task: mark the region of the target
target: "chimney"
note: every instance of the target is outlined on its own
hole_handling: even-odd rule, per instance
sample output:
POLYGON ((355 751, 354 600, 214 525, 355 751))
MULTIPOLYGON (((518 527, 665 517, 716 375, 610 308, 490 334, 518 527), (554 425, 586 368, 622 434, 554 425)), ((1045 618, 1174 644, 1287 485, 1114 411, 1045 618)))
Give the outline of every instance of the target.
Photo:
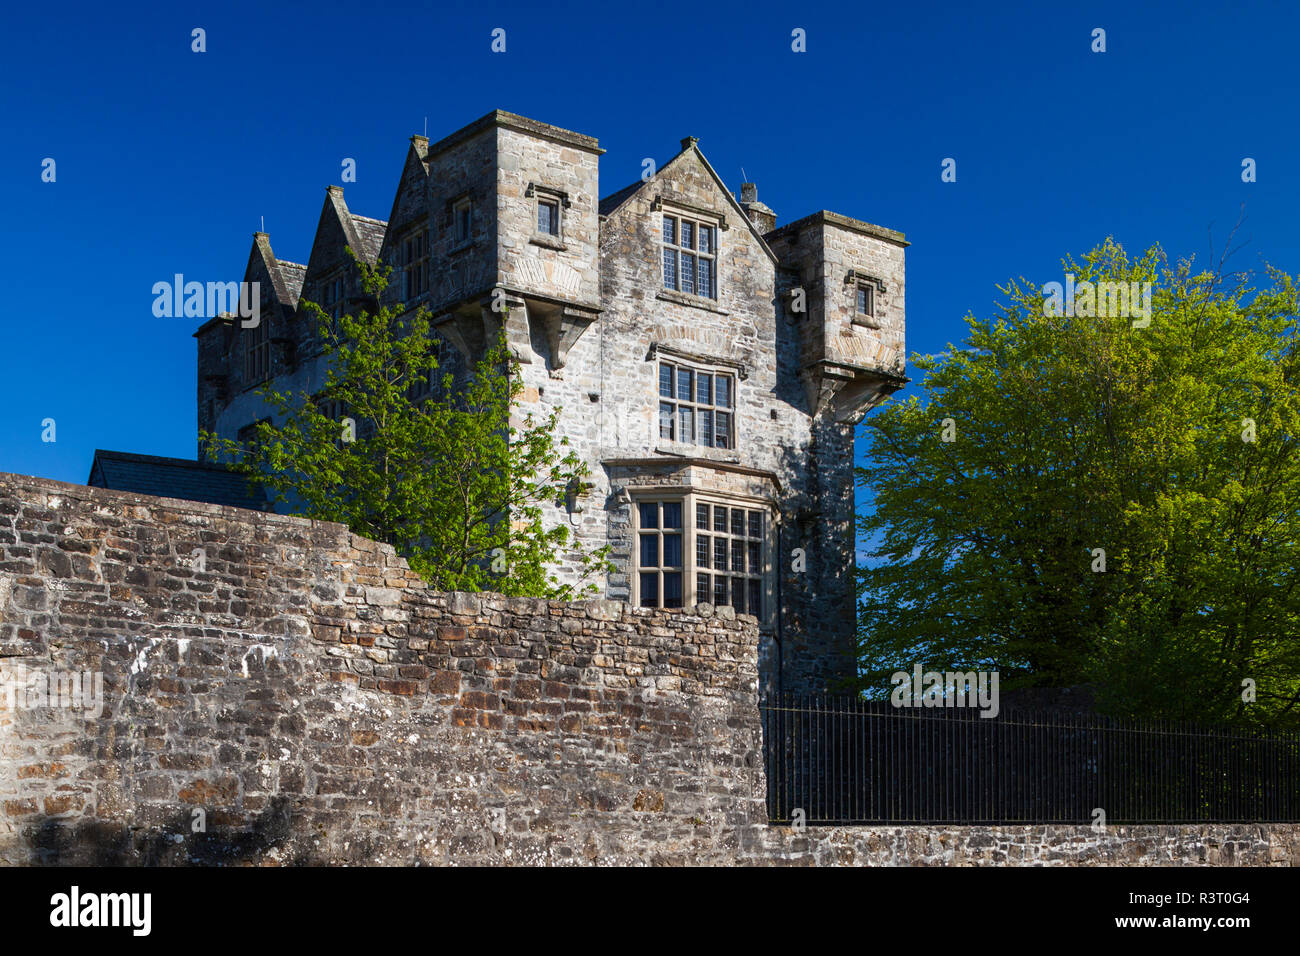
POLYGON ((742 183, 740 199, 740 205, 759 233, 765 235, 774 230, 776 222, 776 213, 766 205, 758 201, 757 194, 757 187, 755 183, 742 183))

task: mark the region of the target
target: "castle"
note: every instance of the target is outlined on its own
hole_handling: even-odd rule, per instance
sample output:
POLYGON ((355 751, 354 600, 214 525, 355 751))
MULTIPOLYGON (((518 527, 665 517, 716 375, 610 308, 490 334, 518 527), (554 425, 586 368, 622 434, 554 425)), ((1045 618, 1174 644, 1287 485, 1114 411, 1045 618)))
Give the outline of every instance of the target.
POLYGON ((459 376, 501 330, 520 365, 524 387, 520 411, 541 418, 560 407, 559 431, 591 468, 591 489, 554 508, 548 520, 568 523, 586 551, 608 545, 617 570, 600 583, 600 596, 648 607, 725 606, 757 618, 762 636, 761 680, 766 690, 818 691, 853 673, 854 579, 854 426, 870 408, 904 384, 904 235, 825 210, 781 226, 749 182, 736 199, 689 136, 675 157, 626 187, 599 199, 597 139, 497 110, 435 143, 413 135, 387 222, 351 213, 338 186, 330 186, 306 264, 277 259, 266 232, 256 232, 243 281, 261 283, 261 321, 253 328, 220 316, 198 328, 198 426, 234 439, 269 414, 256 391, 270 379, 276 389, 315 394, 325 385, 325 370, 314 322, 298 303, 307 299, 336 314, 363 306, 359 277, 346 249, 368 262, 392 265, 391 295, 409 308, 428 307, 442 348, 442 370, 459 376), (508 311, 492 310, 503 294, 508 311))

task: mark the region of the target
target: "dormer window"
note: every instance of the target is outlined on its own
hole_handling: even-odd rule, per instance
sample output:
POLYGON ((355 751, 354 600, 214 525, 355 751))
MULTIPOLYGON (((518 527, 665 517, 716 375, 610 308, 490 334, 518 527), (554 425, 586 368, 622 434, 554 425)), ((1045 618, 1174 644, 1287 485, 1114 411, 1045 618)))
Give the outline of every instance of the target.
POLYGON ((663 288, 707 298, 716 298, 716 271, 717 225, 676 215, 664 214, 662 232, 663 254, 663 288))

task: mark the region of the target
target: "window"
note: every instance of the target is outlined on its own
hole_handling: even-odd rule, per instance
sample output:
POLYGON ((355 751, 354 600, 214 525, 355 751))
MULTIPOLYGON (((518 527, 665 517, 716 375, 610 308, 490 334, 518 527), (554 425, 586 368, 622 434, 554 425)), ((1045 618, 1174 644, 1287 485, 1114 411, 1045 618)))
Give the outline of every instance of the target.
POLYGON ((717 226, 673 215, 665 214, 663 218, 663 272, 664 288, 710 298, 716 298, 716 248, 717 226))
POLYGON ((428 291, 428 271, 427 267, 428 247, 428 230, 421 230, 405 238, 399 251, 399 263, 403 271, 404 283, 404 296, 408 302, 428 291))
POLYGON ((859 284, 857 288, 856 303, 856 310, 858 314, 866 316, 874 316, 874 290, 872 286, 864 284, 859 284))
POLYGON ((472 231, 472 201, 467 198, 457 202, 453 208, 454 235, 456 243, 469 242, 472 231))
POLYGON ((691 495, 681 500, 639 501, 636 505, 637 531, 637 600, 638 606, 672 608, 707 603, 717 606, 731 606, 739 613, 747 613, 766 621, 768 611, 765 584, 767 569, 766 512, 759 508, 703 500, 691 495), (683 528, 683 515, 693 515, 693 525, 683 528), (691 590, 683 594, 682 582, 690 582, 691 590))
POLYGON ((560 236, 560 205, 558 201, 553 199, 539 198, 537 205, 537 231, 543 235, 560 236))
POLYGON ((570 206, 569 195, 564 191, 536 183, 530 183, 525 192, 525 196, 534 198, 536 231, 533 241, 542 240, 539 244, 553 248, 558 248, 564 229, 564 210, 570 206))
POLYGON ((345 301, 345 281, 341 274, 325 281, 322 296, 324 310, 334 318, 339 318, 344 311, 345 301))
POLYGON ((270 343, 268 330, 271 317, 268 293, 263 293, 260 314, 261 318, 257 325, 249 327, 240 327, 244 350, 244 383, 246 387, 261 383, 268 377, 270 370, 270 343))
POLYGON ((880 328, 878 313, 877 293, 885 293, 885 285, 879 278, 869 275, 858 269, 850 269, 845 282, 850 284, 854 299, 852 310, 852 322, 856 325, 865 326, 869 328, 880 328))
POLYGON ((734 378, 732 374, 670 362, 661 362, 659 370, 660 420, 660 437, 679 442, 721 448, 734 448, 733 432, 734 422, 734 378))
POLYGON ((796 271, 786 270, 779 270, 777 279, 778 288, 781 292, 781 297, 785 304, 786 316, 793 321, 799 321, 806 317, 808 307, 806 290, 802 286, 800 274, 796 271))
POLYGON ((684 532, 682 519, 683 501, 653 501, 638 503, 638 566, 639 604, 643 607, 683 608, 683 550, 684 532))
POLYGON ((695 563, 696 602, 732 606, 739 613, 750 613, 761 620, 765 618, 763 581, 766 568, 766 549, 764 512, 756 509, 696 502, 695 563))

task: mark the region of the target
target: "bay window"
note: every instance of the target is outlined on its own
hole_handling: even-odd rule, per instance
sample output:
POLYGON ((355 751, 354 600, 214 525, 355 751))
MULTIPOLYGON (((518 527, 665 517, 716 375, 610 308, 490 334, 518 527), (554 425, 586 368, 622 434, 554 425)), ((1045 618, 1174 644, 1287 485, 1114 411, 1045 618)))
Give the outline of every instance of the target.
POLYGON ((767 510, 759 504, 729 502, 704 495, 688 494, 682 497, 636 501, 636 602, 640 607, 677 608, 706 603, 734 608, 737 613, 748 613, 765 622, 770 612, 767 590, 768 532, 767 510))

